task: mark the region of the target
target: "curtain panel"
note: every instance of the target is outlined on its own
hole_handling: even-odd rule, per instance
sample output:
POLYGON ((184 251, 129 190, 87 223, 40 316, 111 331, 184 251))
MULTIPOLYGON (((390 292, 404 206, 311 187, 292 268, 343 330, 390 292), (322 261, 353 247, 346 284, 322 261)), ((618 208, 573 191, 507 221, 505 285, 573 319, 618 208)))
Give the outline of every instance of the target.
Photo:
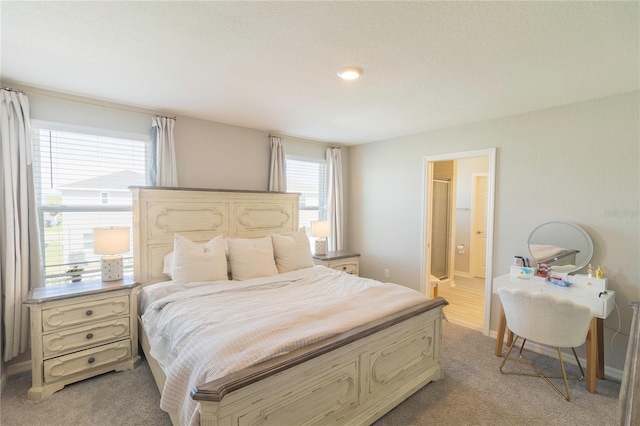
POLYGON ((328 171, 327 215, 327 219, 331 225, 331 235, 328 242, 328 251, 344 250, 343 225, 343 180, 342 175, 341 152, 340 147, 331 147, 327 149, 326 156, 328 171))
POLYGON ((150 166, 150 176, 152 184, 157 187, 177 187, 178 183, 175 151, 174 132, 175 118, 160 116, 154 116, 152 122, 152 134, 151 132, 152 147, 151 151, 153 156, 150 166))
POLYGON ((0 282, 3 298, 2 307, 3 333, 4 337, 3 360, 8 361, 27 350, 29 338, 29 317, 28 308, 22 302, 27 299, 30 288, 41 286, 43 281, 42 259, 40 246, 30 134, 30 126, 28 98, 24 94, 13 90, 1 89, 0 94, 0 229, 0 282))
POLYGON ((270 135, 271 156, 269 182, 268 190, 272 192, 286 192, 286 165, 285 142, 279 137, 270 135))

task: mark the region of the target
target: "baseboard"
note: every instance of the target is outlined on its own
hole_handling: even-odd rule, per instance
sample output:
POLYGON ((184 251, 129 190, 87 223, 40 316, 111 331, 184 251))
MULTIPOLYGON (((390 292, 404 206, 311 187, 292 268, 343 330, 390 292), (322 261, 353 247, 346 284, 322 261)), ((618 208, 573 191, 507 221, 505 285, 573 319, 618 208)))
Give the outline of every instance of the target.
POLYGON ((454 272, 454 276, 459 276, 467 278, 471 277, 471 276, 469 272, 455 271, 454 272))
POLYGON ((483 325, 479 325, 467 322, 462 320, 450 318, 447 318, 445 314, 445 320, 450 323, 453 324, 458 325, 481 332, 483 332, 483 325))
POLYGON ((453 287, 455 287, 455 283, 453 279, 448 278, 443 280, 438 283, 438 289, 441 290, 445 290, 450 289, 453 287))
POLYGON ((24 361, 11 364, 7 366, 6 365, 7 372, 7 376, 12 376, 23 373, 32 371, 31 370, 31 360, 26 360, 28 361, 24 361))
MULTIPOLYGON (((552 357, 558 359, 557 351, 549 347, 531 342, 528 341, 526 345, 525 349, 540 354, 552 357)), ((621 370, 610 367, 605 365, 605 377, 618 381, 622 380, 623 371, 621 370)), ((564 361, 571 364, 577 365, 574 358, 571 353, 566 353, 567 356, 563 356, 564 361)), ((497 331, 491 330, 489 336, 495 339, 497 338, 497 331)), ((579 357, 580 362, 586 369, 586 359, 582 357, 579 357)), ((565 355, 564 350, 562 355, 565 355)))

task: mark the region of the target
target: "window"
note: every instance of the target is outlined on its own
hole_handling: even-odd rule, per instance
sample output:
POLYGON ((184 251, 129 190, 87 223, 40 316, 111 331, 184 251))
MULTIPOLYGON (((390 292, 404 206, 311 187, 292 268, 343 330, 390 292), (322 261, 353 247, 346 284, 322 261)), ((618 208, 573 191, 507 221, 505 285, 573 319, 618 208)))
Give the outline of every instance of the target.
POLYGON ((296 192, 301 193, 299 207, 299 227, 310 227, 311 221, 326 219, 326 164, 324 160, 320 160, 287 156, 286 161, 286 174, 287 192, 296 192))
MULTIPOLYGON (((100 276, 100 256, 93 253, 93 228, 99 226, 132 226, 132 199, 128 187, 134 185, 148 185, 148 168, 150 145, 149 137, 145 135, 116 135, 112 132, 93 129, 82 129, 47 123, 40 123, 34 120, 32 124, 32 136, 36 193, 44 261, 45 285, 63 284, 80 279, 94 279, 100 276)), ((125 274, 132 271, 132 254, 124 255, 125 274)))

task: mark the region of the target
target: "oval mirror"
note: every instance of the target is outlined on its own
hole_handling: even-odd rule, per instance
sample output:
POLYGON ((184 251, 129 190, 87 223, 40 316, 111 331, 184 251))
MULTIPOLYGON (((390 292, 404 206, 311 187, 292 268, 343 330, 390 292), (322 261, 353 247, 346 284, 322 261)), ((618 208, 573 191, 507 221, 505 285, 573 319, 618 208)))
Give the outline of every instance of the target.
POLYGON ((549 265, 553 271, 565 273, 576 272, 589 264, 593 253, 593 244, 591 239, 587 232, 577 225, 569 222, 563 222, 557 221, 542 224, 533 230, 530 235, 528 241, 528 246, 531 256, 538 264, 545 263, 549 265))

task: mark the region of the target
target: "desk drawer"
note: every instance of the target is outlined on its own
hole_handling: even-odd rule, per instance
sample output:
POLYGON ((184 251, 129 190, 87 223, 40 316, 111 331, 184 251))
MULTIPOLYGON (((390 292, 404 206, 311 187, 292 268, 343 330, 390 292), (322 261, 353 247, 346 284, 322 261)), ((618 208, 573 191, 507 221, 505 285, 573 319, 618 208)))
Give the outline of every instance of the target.
POLYGON ((119 296, 76 304, 72 304, 55 308, 42 310, 43 331, 51 331, 102 320, 114 318, 129 314, 129 296, 119 296))
POLYGON ((118 319, 85 326, 62 330, 43 336, 43 353, 45 358, 70 352, 103 343, 124 338, 129 336, 129 317, 124 317, 118 319))
POLYGON ((576 303, 588 306, 591 310, 594 316, 601 318, 606 318, 610 312, 606 312, 606 299, 595 297, 587 297, 573 296, 569 298, 565 295, 560 294, 548 293, 555 296, 564 298, 572 301, 576 303))
POLYGON ((102 366, 128 359, 131 355, 131 346, 129 340, 125 340, 93 348, 44 361, 44 378, 45 382, 51 382, 60 379, 65 379, 72 375, 84 372, 102 366))

